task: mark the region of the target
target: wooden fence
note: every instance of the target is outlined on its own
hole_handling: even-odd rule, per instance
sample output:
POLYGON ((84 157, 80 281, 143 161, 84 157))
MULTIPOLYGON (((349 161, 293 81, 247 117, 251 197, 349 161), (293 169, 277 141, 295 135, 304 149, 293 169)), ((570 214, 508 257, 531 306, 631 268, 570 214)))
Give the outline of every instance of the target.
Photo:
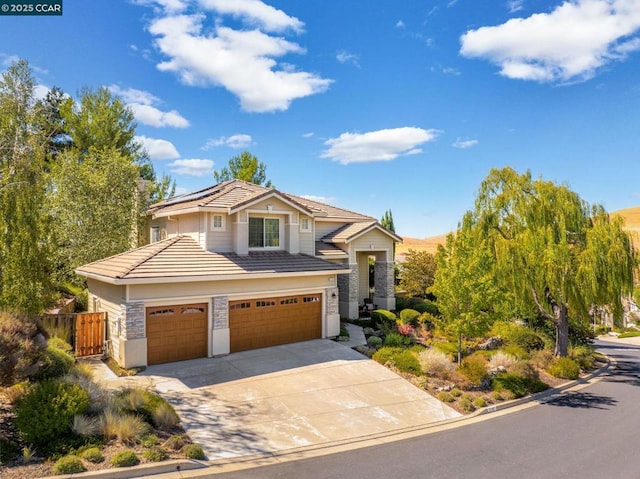
POLYGON ((47 314, 43 315, 41 319, 44 327, 51 335, 57 336, 63 339, 73 346, 76 356, 79 357, 102 354, 105 340, 106 322, 106 312, 100 312, 98 313, 79 313, 47 314))

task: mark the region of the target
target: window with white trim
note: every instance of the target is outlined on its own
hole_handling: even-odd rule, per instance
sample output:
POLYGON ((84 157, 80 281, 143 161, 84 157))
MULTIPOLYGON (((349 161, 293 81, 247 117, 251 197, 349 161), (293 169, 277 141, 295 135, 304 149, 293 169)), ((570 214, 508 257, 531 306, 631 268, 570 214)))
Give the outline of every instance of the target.
POLYGON ((310 232, 311 230, 311 222, 309 218, 300 218, 300 231, 303 232, 310 232))
POLYGON ((279 218, 259 217, 249 217, 249 248, 280 248, 280 222, 279 218))
POLYGON ((155 243, 159 241, 160 241, 160 227, 158 226, 155 226, 151 227, 151 243, 155 243))
POLYGON ((225 227, 224 223, 224 219, 223 215, 219 214, 210 213, 209 220, 210 231, 224 231, 225 227))

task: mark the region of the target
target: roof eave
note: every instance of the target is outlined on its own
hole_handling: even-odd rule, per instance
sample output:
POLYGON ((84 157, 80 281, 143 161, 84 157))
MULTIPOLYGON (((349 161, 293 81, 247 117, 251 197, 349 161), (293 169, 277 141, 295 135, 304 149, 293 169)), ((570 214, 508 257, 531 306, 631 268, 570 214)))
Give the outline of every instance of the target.
POLYGON ((348 274, 352 271, 348 268, 344 269, 314 271, 273 273, 243 273, 222 275, 174 276, 166 276, 154 278, 115 278, 96 274, 80 270, 75 270, 78 275, 115 285, 156 284, 195 282, 218 281, 240 280, 253 279, 268 279, 288 277, 294 277, 325 276, 337 274, 348 274))

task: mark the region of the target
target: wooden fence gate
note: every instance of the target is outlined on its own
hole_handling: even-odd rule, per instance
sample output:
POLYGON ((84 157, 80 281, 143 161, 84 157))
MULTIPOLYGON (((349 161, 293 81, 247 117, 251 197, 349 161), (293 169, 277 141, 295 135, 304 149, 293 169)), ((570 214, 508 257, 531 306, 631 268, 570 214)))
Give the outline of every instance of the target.
POLYGON ((102 354, 104 349, 106 322, 106 312, 99 312, 97 313, 71 313, 48 315, 42 317, 43 326, 51 333, 60 337, 71 344, 74 348, 76 357, 81 357, 102 354))

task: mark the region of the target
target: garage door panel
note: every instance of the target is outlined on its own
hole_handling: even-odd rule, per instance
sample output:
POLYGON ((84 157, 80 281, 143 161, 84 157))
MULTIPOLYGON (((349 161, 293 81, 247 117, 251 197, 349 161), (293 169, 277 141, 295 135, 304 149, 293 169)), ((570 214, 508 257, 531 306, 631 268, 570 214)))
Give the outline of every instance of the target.
POLYGON ((230 302, 229 306, 230 342, 232 352, 271 346, 320 338, 322 329, 321 306, 321 294, 292 296, 230 302))
POLYGON ((206 303, 188 305, 166 306, 147 308, 146 313, 148 365, 206 357, 208 341, 207 331, 208 321, 208 307, 206 303))

